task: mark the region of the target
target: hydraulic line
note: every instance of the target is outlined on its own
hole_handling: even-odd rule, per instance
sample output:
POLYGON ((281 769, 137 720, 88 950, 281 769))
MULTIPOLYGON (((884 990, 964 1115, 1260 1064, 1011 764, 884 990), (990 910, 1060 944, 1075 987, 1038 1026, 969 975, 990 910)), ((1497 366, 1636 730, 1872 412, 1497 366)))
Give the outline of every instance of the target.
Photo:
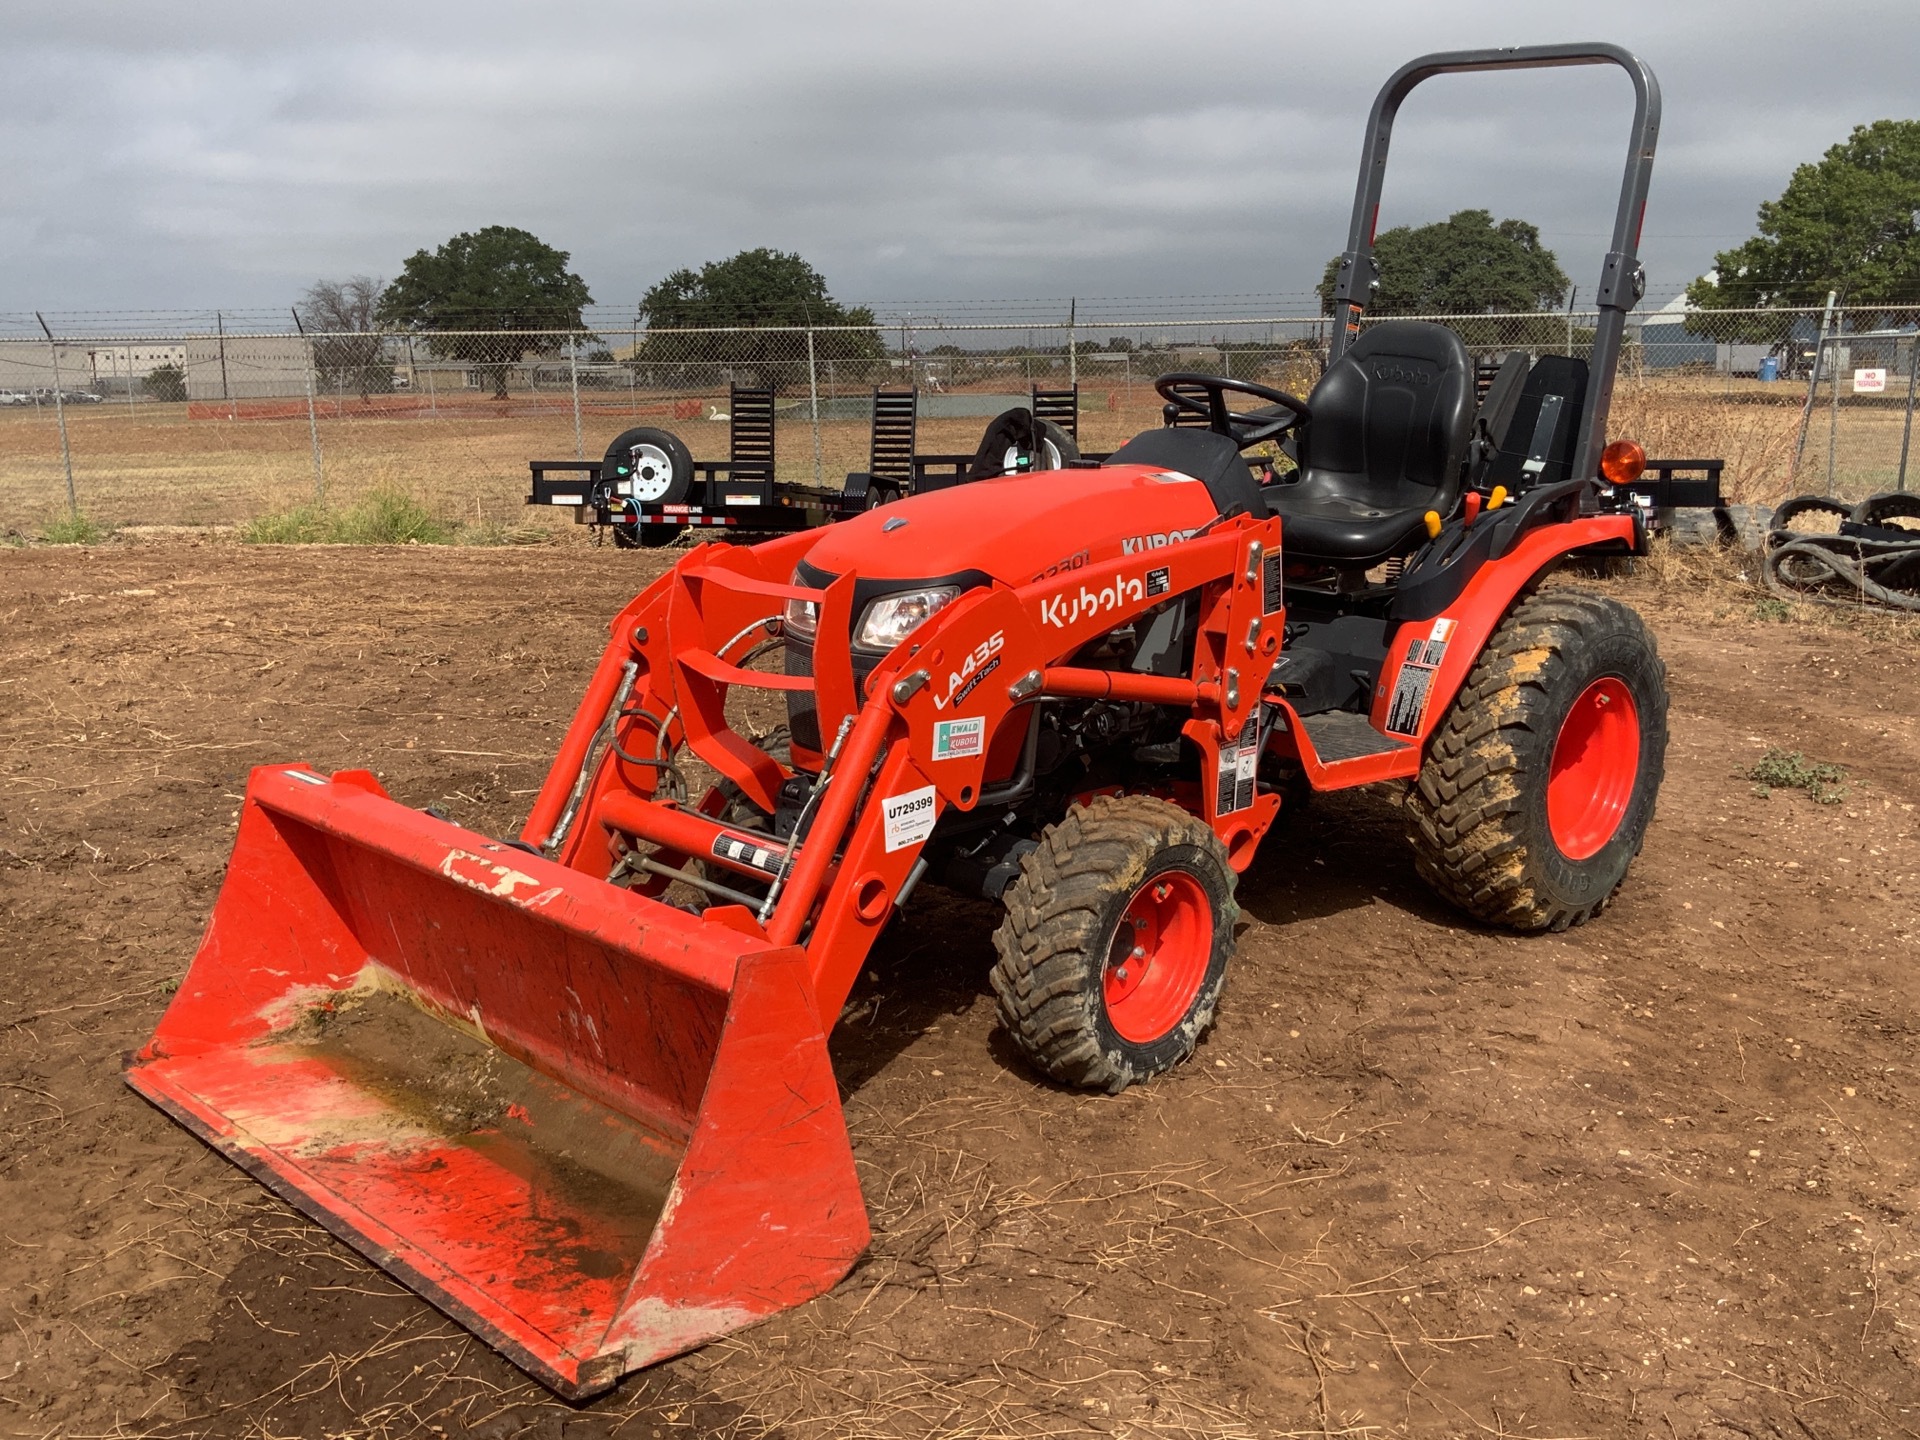
POLYGON ((624 668, 621 681, 602 725, 596 732, 586 751, 566 804, 551 833, 541 848, 546 855, 555 856, 570 830, 605 745, 612 742, 614 730, 636 681, 639 670, 638 661, 628 661, 624 668))

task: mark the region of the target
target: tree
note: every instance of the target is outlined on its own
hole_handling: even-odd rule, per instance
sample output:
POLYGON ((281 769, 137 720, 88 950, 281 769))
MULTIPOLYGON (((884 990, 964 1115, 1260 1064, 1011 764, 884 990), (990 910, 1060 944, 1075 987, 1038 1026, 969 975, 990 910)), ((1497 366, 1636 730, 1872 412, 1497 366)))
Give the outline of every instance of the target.
POLYGON ((141 388, 155 400, 165 402, 184 402, 188 397, 186 373, 181 366, 169 363, 156 367, 141 380, 141 388))
POLYGON ((556 337, 483 332, 584 330, 583 310, 593 302, 585 281, 567 269, 569 254, 550 247, 529 232, 514 227, 492 226, 455 236, 431 253, 422 249, 407 259, 398 278, 381 294, 375 312, 380 321, 434 334, 430 344, 437 353, 462 361, 492 378, 496 398, 506 399, 508 371, 530 353, 551 354, 557 351, 556 337))
MULTIPOLYGON (((1882 120, 1855 128, 1847 141, 1832 146, 1818 162, 1797 167, 1779 199, 1759 205, 1755 236, 1716 256, 1715 271, 1689 285, 1688 300, 1700 310, 1819 305, 1832 290, 1850 305, 1888 305, 1920 301, 1920 120, 1882 120)), ((1774 339, 1785 335, 1784 320, 1744 316, 1733 323, 1741 338, 1774 339)), ((1728 339, 1727 316, 1714 332, 1728 339)))
MULTIPOLYGON (((1473 209, 1457 212, 1446 221, 1418 227, 1396 227, 1376 236, 1375 257, 1382 282, 1365 307, 1372 316, 1533 312, 1553 308, 1566 295, 1570 282, 1551 251, 1543 246, 1536 225, 1509 218, 1495 223, 1489 211, 1473 209)), ((1331 313, 1333 288, 1340 262, 1338 257, 1330 261, 1318 289, 1324 311, 1331 313)))
POLYGON ((798 334, 701 335, 678 332, 718 329, 816 328, 813 357, 821 366, 832 362, 862 376, 886 355, 871 309, 844 306, 832 298, 820 273, 800 255, 762 247, 703 265, 698 272, 682 267, 647 290, 639 308, 650 332, 635 358, 639 366, 669 368, 678 381, 712 381, 718 368, 765 385, 800 384, 807 380, 806 336, 798 334))
POLYGON ((377 328, 376 310, 383 288, 382 281, 360 274, 343 281, 318 280, 308 288, 295 310, 304 329, 317 335, 312 341, 313 361, 321 387, 337 393, 352 389, 365 399, 372 393, 389 393, 393 387, 393 367, 377 328))

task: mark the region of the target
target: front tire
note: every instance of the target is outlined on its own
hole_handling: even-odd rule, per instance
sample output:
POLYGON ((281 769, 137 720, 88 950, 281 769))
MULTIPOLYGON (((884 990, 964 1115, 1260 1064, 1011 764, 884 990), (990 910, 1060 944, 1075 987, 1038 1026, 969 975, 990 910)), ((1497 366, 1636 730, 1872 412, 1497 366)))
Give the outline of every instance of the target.
POLYGON ((1034 1068, 1063 1084, 1114 1092, 1169 1069, 1189 1056, 1213 1018, 1234 943, 1236 878, 1221 842, 1209 827, 1173 804, 1146 796, 1096 798, 1045 829, 1004 898, 1006 918, 993 937, 999 958, 991 974, 1003 1027, 1034 1068))
POLYGON ((1664 770, 1668 704, 1665 671, 1650 633, 1634 610, 1612 600, 1577 590, 1556 590, 1528 598, 1497 627, 1430 744, 1424 766, 1408 798, 1409 832, 1419 873, 1441 896, 1479 920, 1521 931, 1564 930, 1603 911, 1642 847, 1664 770))

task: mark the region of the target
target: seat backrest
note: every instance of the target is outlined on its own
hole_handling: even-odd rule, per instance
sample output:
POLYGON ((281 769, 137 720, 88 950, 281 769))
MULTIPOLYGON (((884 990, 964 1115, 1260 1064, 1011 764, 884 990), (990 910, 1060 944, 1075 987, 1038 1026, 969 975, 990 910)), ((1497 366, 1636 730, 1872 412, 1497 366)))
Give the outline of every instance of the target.
POLYGON ((1457 496, 1468 449, 1476 398, 1474 366, 1462 341, 1450 328, 1429 322, 1393 320, 1374 323, 1324 374, 1308 399, 1313 417, 1299 438, 1300 483, 1312 491, 1345 496, 1388 511, 1420 506, 1448 510, 1457 496))
POLYGON ((1484 471, 1484 485, 1503 485, 1512 493, 1571 478, 1588 377, 1588 363, 1577 358, 1547 354, 1534 364, 1503 428, 1493 436, 1497 449, 1484 471))
POLYGON ((1478 371, 1485 382, 1480 385, 1480 404, 1473 423, 1472 452, 1469 459, 1468 483, 1478 485, 1495 458, 1509 429, 1531 366, 1530 356, 1524 351, 1510 351, 1493 369, 1483 361, 1478 371))

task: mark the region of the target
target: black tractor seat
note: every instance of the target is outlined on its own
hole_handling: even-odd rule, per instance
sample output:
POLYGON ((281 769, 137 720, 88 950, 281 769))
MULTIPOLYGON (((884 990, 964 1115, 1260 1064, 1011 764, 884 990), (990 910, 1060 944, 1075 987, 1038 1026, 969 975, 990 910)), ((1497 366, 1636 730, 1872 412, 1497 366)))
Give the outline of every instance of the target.
POLYGON ((1387 321, 1372 325, 1325 373, 1308 398, 1313 418, 1299 431, 1297 478, 1261 490, 1266 510, 1282 519, 1282 543, 1288 555, 1368 568, 1413 549, 1424 535, 1423 517, 1430 509, 1447 516, 1459 499, 1476 406, 1474 367, 1463 342, 1450 328, 1429 322, 1387 321))
POLYGON ((1339 494, 1287 494, 1294 487, 1282 484, 1269 487, 1263 492, 1269 512, 1283 519, 1282 545, 1289 558, 1327 559, 1369 567, 1412 549, 1425 537, 1424 516, 1430 505, 1383 510, 1363 500, 1339 494))

